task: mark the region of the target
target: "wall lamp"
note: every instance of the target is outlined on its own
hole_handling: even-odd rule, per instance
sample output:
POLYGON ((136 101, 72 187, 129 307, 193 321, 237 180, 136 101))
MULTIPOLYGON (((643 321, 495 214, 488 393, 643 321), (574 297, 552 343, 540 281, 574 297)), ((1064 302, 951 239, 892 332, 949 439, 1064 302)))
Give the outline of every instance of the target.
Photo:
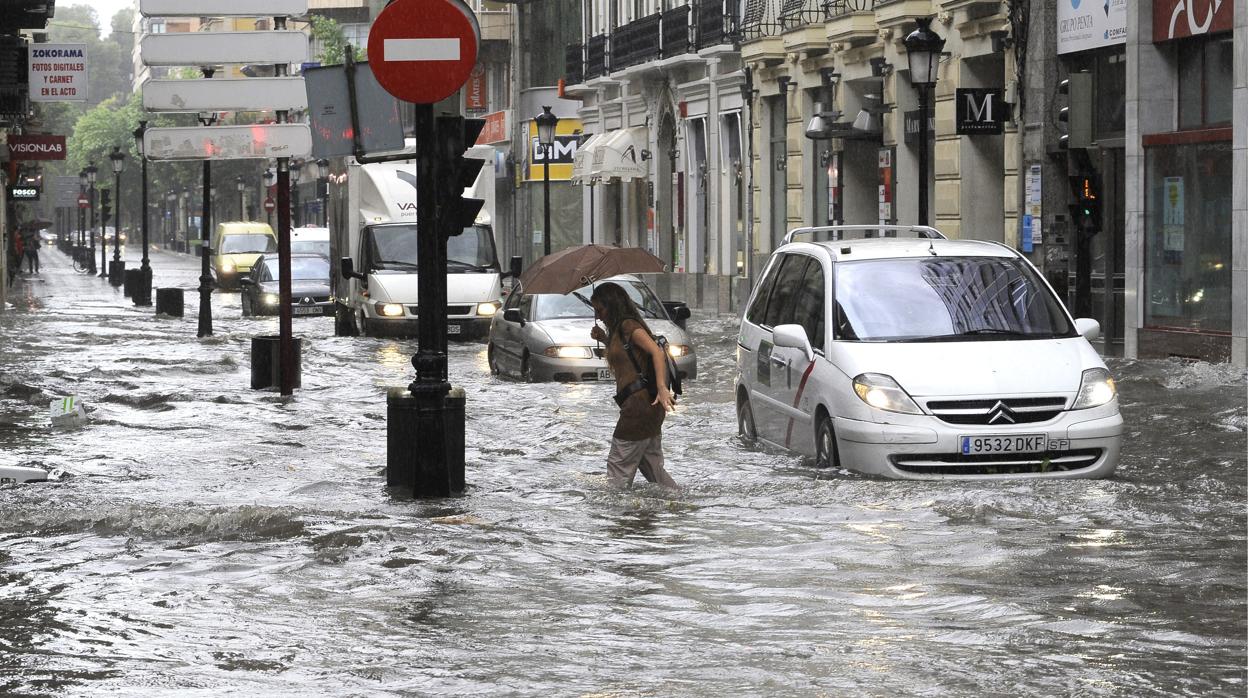
POLYGON ((884 57, 877 57, 869 59, 872 76, 882 78, 890 75, 893 71, 893 65, 887 61, 884 57))
POLYGON ((791 76, 784 75, 777 78, 777 83, 779 91, 782 95, 786 95, 789 88, 792 83, 793 85, 791 76))
POLYGON ((997 30, 989 33, 993 53, 1000 53, 1010 48, 1014 45, 1014 40, 1006 30, 997 30))

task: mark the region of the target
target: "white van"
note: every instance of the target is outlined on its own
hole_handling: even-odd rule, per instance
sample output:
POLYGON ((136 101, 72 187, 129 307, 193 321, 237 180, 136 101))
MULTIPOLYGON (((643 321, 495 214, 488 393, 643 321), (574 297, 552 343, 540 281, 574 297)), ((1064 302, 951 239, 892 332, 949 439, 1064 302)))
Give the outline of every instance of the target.
POLYGON ((291 254, 317 254, 329 258, 331 253, 330 246, 330 235, 328 227, 308 226, 302 226, 291 229, 291 254))
POLYGON ((821 467, 837 466, 897 479, 1108 477, 1117 466, 1123 429, 1114 380, 1088 341, 1100 332, 1095 319, 1073 320, 1045 280, 1027 260, 1005 244, 948 239, 930 227, 838 226, 794 230, 772 255, 744 311, 738 339, 736 404, 740 434, 809 456, 821 467))

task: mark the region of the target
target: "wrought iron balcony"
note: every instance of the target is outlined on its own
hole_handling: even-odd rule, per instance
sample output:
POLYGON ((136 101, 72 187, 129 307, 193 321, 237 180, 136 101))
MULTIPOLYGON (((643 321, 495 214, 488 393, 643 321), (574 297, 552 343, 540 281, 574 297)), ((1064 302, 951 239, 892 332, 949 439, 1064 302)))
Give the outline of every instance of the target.
POLYGON ((690 52, 694 46, 692 35, 693 27, 690 22, 691 8, 687 5, 682 5, 661 13, 661 54, 664 59, 684 54, 690 52))
POLYGON ((825 18, 824 0, 783 0, 780 10, 780 20, 785 29, 789 29, 823 22, 825 18))
POLYGON ((696 38, 696 46, 699 50, 719 45, 735 43, 738 37, 738 14, 739 0, 696 0, 695 8, 696 38))
POLYGON ((661 58, 660 44, 661 24, 661 13, 656 13, 621 26, 612 34, 610 70, 614 72, 661 58))
POLYGON ((750 41, 773 36, 778 36, 784 29, 781 13, 782 7, 789 0, 745 0, 745 5, 740 27, 743 41, 750 41))
POLYGON ((875 0, 825 0, 824 5, 827 20, 844 15, 858 12, 873 11, 875 4, 875 0))
POLYGON ((584 46, 581 44, 573 44, 568 46, 565 51, 565 79, 568 85, 578 84, 584 81, 584 69, 585 65, 584 54, 584 46))
POLYGON ((587 45, 584 75, 585 80, 606 76, 608 64, 608 35, 602 34, 590 38, 587 45))

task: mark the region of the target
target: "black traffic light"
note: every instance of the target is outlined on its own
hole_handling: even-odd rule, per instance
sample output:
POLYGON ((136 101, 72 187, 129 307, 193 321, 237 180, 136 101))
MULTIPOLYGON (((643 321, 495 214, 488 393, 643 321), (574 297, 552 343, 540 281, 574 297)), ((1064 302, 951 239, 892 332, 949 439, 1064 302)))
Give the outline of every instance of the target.
POLYGON ((465 157, 465 151, 474 144, 485 125, 485 120, 450 116, 436 118, 436 128, 439 151, 438 159, 441 170, 438 179, 439 224, 448 236, 460 235, 465 228, 473 225, 479 212, 484 204, 483 200, 464 197, 464 190, 472 186, 486 161, 480 159, 465 157))
POLYGON ((99 189, 100 199, 100 216, 106 221, 111 214, 110 198, 111 200, 111 190, 107 189, 99 189))
POLYGON ((1099 187, 1096 177, 1092 175, 1083 174, 1069 176, 1073 203, 1070 205, 1071 219, 1076 230, 1086 235, 1094 235, 1101 230, 1101 215, 1099 187))
POLYGON ((1067 105, 1060 109, 1058 119, 1065 125, 1066 133, 1060 137, 1059 143, 1062 148, 1088 148, 1092 145, 1093 125, 1093 81, 1092 74, 1088 72, 1070 73, 1068 78, 1059 82, 1058 93, 1067 98, 1067 105))

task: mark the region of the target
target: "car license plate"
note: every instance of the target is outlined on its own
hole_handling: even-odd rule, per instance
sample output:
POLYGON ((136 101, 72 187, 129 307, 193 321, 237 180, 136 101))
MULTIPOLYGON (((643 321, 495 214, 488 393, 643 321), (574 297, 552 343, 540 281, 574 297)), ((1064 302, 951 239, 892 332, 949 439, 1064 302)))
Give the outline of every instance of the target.
POLYGON ((448 324, 447 329, 448 335, 456 335, 461 334, 462 326, 455 324, 448 324))
POLYGON ((1007 453, 1032 453, 1045 451, 1047 447, 1047 434, 1028 434, 1026 435, 994 435, 968 436, 964 435, 960 437, 960 451, 964 455, 1007 453))
POLYGON ((613 380, 612 374, 609 368, 598 368, 597 371, 597 379, 599 380, 606 381, 613 380))
POLYGON ((312 306, 295 306, 293 309, 293 314, 298 315, 308 315, 321 314, 322 311, 320 307, 312 306))

